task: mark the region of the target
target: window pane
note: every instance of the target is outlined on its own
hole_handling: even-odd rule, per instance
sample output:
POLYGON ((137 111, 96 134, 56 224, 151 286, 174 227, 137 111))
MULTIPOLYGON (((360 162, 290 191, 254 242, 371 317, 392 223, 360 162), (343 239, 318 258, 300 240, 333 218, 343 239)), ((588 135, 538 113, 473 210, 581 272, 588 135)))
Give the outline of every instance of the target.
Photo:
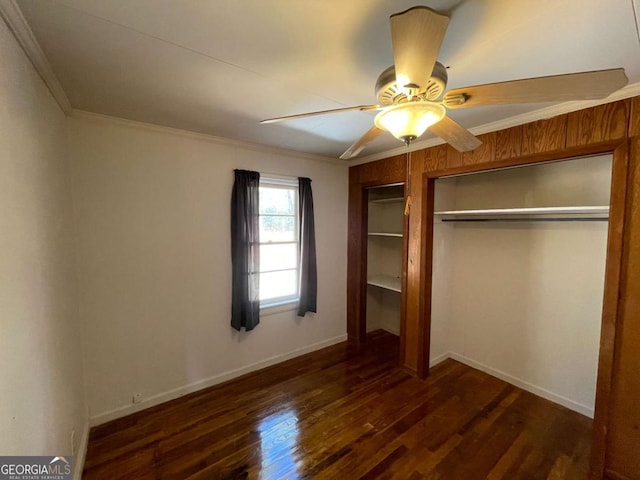
POLYGON ((265 273, 260 273, 260 299, 261 301, 275 298, 296 296, 298 283, 297 274, 297 269, 288 271, 265 273))
POLYGON ((295 228, 295 217, 265 216, 260 216, 260 243, 287 241, 296 241, 295 228))
POLYGON ((297 245, 294 243, 290 244, 260 245, 260 270, 263 271, 296 268, 297 260, 297 245))
POLYGON ((259 194, 260 214, 278 214, 295 215, 295 195, 296 191, 294 189, 278 188, 260 187, 259 194))

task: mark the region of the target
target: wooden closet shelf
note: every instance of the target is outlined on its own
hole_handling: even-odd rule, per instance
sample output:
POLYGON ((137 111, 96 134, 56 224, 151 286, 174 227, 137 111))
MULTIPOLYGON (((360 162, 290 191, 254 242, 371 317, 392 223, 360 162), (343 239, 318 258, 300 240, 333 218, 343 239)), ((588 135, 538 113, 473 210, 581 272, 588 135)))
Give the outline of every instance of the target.
POLYGON ((395 277, 390 275, 377 275, 369 278, 367 281, 368 284, 374 286, 397 292, 401 292, 401 282, 399 277, 395 277))
POLYGON ((375 204, 397 203, 403 202, 404 201, 404 197, 394 197, 390 198, 384 198, 372 200, 370 200, 370 203, 375 204))

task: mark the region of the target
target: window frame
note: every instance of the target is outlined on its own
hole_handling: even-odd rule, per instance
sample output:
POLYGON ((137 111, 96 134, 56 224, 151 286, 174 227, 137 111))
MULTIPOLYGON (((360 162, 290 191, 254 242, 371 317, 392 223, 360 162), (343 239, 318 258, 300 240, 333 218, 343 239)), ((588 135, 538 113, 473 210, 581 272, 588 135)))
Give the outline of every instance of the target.
MULTIPOLYGON (((272 242, 274 241, 263 242, 261 237, 259 244, 259 248, 263 245, 276 245, 291 244, 295 245, 296 254, 295 267, 293 268, 270 270, 262 271, 262 256, 258 273, 260 278, 262 273, 282 271, 295 271, 296 275, 296 290, 294 295, 290 295, 266 299, 260 299, 260 310, 262 314, 269 313, 278 313, 282 311, 293 310, 299 302, 300 288, 299 282, 300 274, 300 239, 298 234, 300 227, 299 196, 299 183, 297 178, 261 174, 259 184, 259 189, 266 188, 289 190, 294 192, 293 218, 294 218, 294 241, 272 242)), ((279 214, 263 214, 258 211, 258 217, 290 216, 279 214)))

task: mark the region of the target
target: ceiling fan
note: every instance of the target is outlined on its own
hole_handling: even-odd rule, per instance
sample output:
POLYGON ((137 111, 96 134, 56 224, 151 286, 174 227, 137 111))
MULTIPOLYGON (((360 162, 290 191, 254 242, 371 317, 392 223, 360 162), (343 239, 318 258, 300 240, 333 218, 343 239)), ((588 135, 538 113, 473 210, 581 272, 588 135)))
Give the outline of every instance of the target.
POLYGON ((483 143, 477 137, 446 115, 447 109, 506 104, 582 100, 604 98, 627 84, 628 80, 622 68, 525 79, 453 89, 443 94, 448 80, 447 70, 437 59, 450 17, 425 6, 417 6, 390 16, 392 43, 395 65, 384 70, 377 79, 375 89, 379 104, 354 106, 267 119, 260 123, 270 123, 332 113, 355 111, 381 111, 375 117, 374 126, 348 148, 339 158, 346 159, 356 156, 374 139, 385 130, 408 144, 420 136, 428 129, 460 152, 473 150, 483 143))

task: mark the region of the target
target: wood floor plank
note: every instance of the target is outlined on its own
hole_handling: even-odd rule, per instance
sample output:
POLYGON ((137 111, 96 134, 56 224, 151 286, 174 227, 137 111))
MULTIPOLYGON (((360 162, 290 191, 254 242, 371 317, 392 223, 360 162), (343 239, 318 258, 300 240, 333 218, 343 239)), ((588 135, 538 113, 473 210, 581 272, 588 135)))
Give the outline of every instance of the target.
POLYGON ((397 337, 382 331, 371 332, 365 346, 335 345, 244 376, 100 426, 91 430, 84 473, 85 479, 124 478, 149 479, 343 479, 372 478, 465 480, 472 479, 511 480, 519 478, 548 480, 585 478, 588 463, 591 420, 455 361, 447 360, 434 367, 424 382, 397 368, 399 344, 397 337))

